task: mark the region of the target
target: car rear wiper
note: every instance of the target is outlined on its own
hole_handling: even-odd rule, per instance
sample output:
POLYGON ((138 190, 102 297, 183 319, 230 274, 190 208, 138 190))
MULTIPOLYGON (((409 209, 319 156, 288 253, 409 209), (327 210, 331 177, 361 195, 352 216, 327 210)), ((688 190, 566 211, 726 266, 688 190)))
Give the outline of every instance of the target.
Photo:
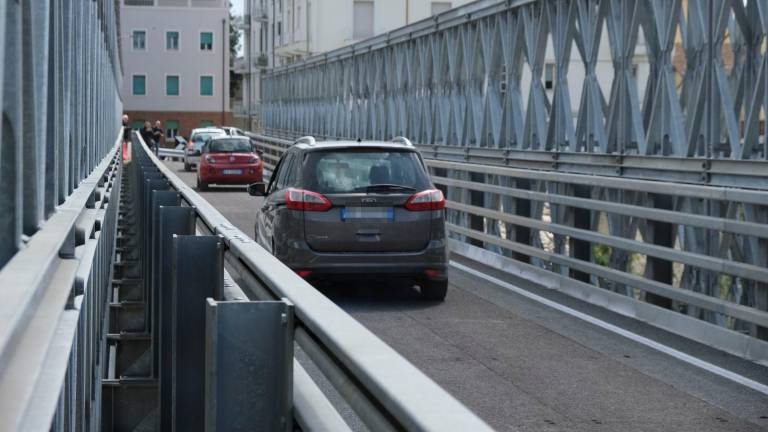
POLYGON ((412 187, 402 185, 390 184, 375 184, 357 188, 356 187, 355 191, 375 192, 396 191, 415 191, 416 189, 412 187))

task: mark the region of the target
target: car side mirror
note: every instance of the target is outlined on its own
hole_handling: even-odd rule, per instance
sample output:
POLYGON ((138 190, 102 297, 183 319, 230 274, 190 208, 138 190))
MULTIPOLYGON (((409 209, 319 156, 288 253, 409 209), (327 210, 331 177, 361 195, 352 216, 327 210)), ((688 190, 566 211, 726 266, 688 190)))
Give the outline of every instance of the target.
POLYGON ((248 185, 248 191, 249 195, 254 196, 265 196, 266 194, 266 183, 262 182, 258 182, 260 183, 255 183, 248 185))

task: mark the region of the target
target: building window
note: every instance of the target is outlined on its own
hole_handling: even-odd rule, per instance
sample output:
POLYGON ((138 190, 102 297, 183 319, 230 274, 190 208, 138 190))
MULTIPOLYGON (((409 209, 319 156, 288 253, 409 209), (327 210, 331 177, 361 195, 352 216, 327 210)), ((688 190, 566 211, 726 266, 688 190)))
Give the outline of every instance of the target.
POLYGON ((171 96, 179 96, 179 76, 175 75, 167 75, 166 78, 166 95, 171 96))
POLYGON ((354 20, 353 25, 353 39, 364 39, 373 36, 374 32, 374 2, 372 1, 355 0, 353 4, 353 16, 354 20))
POLYGON ((447 11, 451 9, 453 7, 452 6, 451 2, 445 2, 433 1, 431 4, 431 15, 436 15, 447 11))
POLYGON ((166 131, 166 138, 169 139, 174 139, 174 137, 178 135, 179 123, 177 120, 167 120, 165 121, 166 131))
POLYGON ((213 127, 214 125, 213 121, 209 120, 201 120, 198 126, 202 128, 213 127))
POLYGON ((167 31, 166 34, 166 49, 169 50, 175 51, 179 50, 179 31, 167 31))
POLYGON ((132 78, 132 91, 133 95, 146 95, 146 75, 134 75, 132 78))
POLYGON ((213 32, 200 32, 200 49, 204 51, 212 51, 213 47, 213 32))
POLYGON ((545 89, 549 90, 554 88, 555 76, 555 65, 552 63, 546 63, 545 66, 545 89))
POLYGON ((200 76, 200 96, 213 96, 213 76, 200 76))
POLYGON ((144 119, 137 119, 132 122, 132 129, 137 130, 137 131, 143 129, 145 121, 144 119))
POLYGON ((134 50, 146 50, 146 31, 142 30, 134 30, 132 33, 132 46, 134 50))

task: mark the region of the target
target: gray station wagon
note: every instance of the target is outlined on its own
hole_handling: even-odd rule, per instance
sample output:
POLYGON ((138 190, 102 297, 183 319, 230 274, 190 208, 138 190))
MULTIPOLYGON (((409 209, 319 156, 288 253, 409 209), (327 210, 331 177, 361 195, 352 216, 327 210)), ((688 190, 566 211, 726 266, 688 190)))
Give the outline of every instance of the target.
POLYGON ((397 138, 392 142, 315 141, 311 136, 300 139, 283 154, 268 184, 256 183, 249 186, 250 195, 266 197, 256 217, 255 240, 304 278, 310 280, 364 275, 368 278, 407 278, 420 286, 422 297, 431 300, 444 300, 447 287, 444 213, 445 201, 442 192, 433 186, 420 154, 407 139, 397 138))

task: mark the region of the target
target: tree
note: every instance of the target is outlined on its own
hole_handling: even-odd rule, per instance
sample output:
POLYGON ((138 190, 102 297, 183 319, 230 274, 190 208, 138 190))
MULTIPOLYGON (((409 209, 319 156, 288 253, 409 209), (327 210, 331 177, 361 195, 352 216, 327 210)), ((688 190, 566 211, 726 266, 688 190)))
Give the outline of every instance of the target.
POLYGON ((236 58, 240 45, 240 33, 236 27, 235 22, 235 18, 233 15, 232 8, 233 6, 231 1, 229 1, 229 25, 230 51, 230 55, 232 59, 236 58))

